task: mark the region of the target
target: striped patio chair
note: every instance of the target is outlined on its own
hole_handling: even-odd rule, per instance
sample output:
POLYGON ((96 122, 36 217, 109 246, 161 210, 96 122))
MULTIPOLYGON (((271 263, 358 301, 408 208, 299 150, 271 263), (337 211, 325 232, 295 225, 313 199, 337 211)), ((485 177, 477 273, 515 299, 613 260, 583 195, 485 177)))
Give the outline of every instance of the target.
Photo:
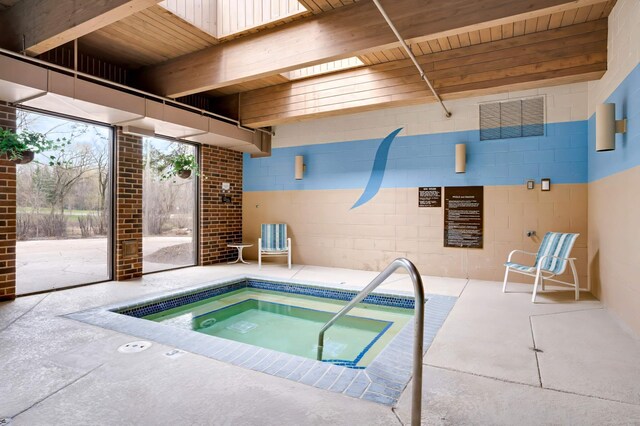
POLYGON ((288 268, 291 269, 291 238, 287 238, 287 224, 261 224, 261 236, 258 241, 258 245, 259 269, 261 269, 262 261, 262 256, 288 256, 288 268))
POLYGON ((513 250, 509 255, 506 263, 504 264, 506 268, 503 288, 503 292, 506 292, 507 281, 509 272, 514 272, 529 276, 535 277, 532 299, 534 304, 539 283, 543 292, 545 289, 545 280, 561 283, 575 287, 575 299, 579 301, 579 294, 580 288, 575 266, 575 258, 569 257, 573 246, 579 234, 571 233, 566 233, 548 232, 544 237, 537 253, 531 253, 520 250, 513 250), (536 257, 533 266, 524 265, 513 262, 511 260, 514 253, 522 253, 536 257), (571 266, 574 282, 570 283, 553 279, 553 277, 562 274, 566 269, 567 263, 571 266))

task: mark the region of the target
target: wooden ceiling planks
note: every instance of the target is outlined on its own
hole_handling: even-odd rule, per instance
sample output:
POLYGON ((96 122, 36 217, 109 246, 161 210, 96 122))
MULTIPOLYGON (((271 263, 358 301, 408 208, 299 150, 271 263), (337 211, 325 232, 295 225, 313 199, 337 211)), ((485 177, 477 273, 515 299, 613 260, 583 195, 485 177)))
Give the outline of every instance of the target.
MULTIPOLYGON (((505 24, 478 31, 473 31, 434 40, 430 40, 419 43, 413 43, 411 47, 413 52, 416 56, 427 54, 510 38, 586 22, 593 21, 607 17, 615 4, 615 0, 609 0, 602 2, 552 14, 505 24)), ((397 60, 397 54, 390 54, 390 50, 372 52, 359 57, 366 65, 372 65, 397 60)), ((401 52, 404 58, 408 58, 405 52, 401 52)))
POLYGON ((357 2, 359 0, 298 0, 305 8, 314 14, 322 13, 328 11, 357 2))
POLYGON ((80 39, 80 45, 83 49, 112 62, 125 65, 131 68, 136 68, 155 64, 212 46, 218 42, 215 38, 159 6, 153 6, 127 18, 96 31, 80 39))
MULTIPOLYGON (((422 56, 418 60, 432 79, 434 85, 445 98, 471 96, 512 85, 524 88, 570 81, 586 81, 598 78, 606 71, 607 19, 530 34, 522 37, 503 39, 462 48, 446 50, 422 56)), ((433 98, 408 59, 288 83, 244 93, 241 97, 241 117, 244 124, 253 127, 278 124, 323 116, 429 101, 433 98)))
MULTIPOLYGON (((370 2, 360 1, 339 9, 316 15, 292 24, 207 48, 193 54, 183 56, 143 70, 141 76, 147 90, 169 96, 179 96, 211 90, 346 57, 348 53, 362 55, 378 50, 398 46, 397 42, 375 6, 370 2), (224 67, 218 63, 224 56, 224 67)), ((423 0, 396 0, 386 4, 389 13, 398 29, 406 38, 415 42, 426 40, 432 52, 450 49, 448 40, 436 40, 459 34, 462 28, 466 31, 477 29, 481 43, 493 40, 489 27, 519 19, 528 19, 572 8, 594 4, 602 0, 539 0, 533 3, 504 0, 452 0, 448 2, 436 2, 425 8, 423 0)), ((494 31, 493 39, 501 37, 501 31, 494 31)), ((369 63, 376 61, 371 57, 369 63)), ((378 57, 377 62, 384 60, 378 57)))
POLYGON ((205 93, 214 97, 223 96, 259 89, 276 85, 290 81, 289 79, 279 74, 271 76, 235 85, 225 87, 206 92, 205 93))

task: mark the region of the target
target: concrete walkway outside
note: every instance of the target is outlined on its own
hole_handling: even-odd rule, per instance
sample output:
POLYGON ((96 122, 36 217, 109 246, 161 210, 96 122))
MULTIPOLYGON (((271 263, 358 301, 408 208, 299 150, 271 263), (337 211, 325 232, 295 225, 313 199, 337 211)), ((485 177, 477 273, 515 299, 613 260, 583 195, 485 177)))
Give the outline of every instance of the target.
MULTIPOLYGON (((85 239, 18 241, 16 249, 17 263, 17 294, 28 294, 36 292, 73 286, 88 283, 108 280, 108 243, 107 238, 88 238, 85 239)), ((191 242, 191 237, 170 237, 159 236, 143 238, 143 258, 163 248, 191 242)), ((180 265, 164 263, 145 262, 144 266, 145 272, 150 272, 174 268, 180 265)))
MULTIPOLYGON (((118 347, 137 338, 69 320, 58 315, 246 272, 268 276, 327 282, 338 285, 363 286, 377 274, 373 272, 295 265, 293 269, 271 264, 258 271, 255 264, 197 267, 149 275, 136 281, 103 284, 21 298, 0 305, 0 312, 0 417, 12 418, 12 425, 109 425, 113 424, 246 425, 398 425, 410 422, 410 391, 405 390, 396 409, 362 401, 187 353, 169 357, 172 348, 157 344, 138 354, 117 353, 118 347)), ((640 424, 640 344, 617 324, 600 303, 586 295, 579 303, 572 300, 570 291, 544 293, 537 304, 530 304, 530 285, 514 284, 512 293, 502 294, 500 283, 424 277, 427 292, 460 297, 424 359, 423 424, 496 424, 513 425, 568 424, 585 425, 640 424)), ((396 274, 383 287, 411 291, 407 275, 396 274)))

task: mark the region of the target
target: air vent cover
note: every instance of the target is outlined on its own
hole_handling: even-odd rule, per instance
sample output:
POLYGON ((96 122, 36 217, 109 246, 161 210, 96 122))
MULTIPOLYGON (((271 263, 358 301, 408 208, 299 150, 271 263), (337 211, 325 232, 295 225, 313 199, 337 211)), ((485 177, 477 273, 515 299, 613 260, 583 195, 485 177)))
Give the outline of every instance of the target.
POLYGON ((533 98, 482 104, 480 106, 480 140, 488 140, 503 139, 544 135, 544 97, 533 98))

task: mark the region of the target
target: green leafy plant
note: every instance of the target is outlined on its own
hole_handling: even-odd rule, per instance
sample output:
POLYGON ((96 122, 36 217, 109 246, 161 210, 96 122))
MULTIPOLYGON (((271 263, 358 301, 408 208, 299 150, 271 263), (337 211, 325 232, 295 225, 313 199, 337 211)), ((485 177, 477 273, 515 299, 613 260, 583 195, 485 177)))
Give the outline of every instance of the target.
POLYGON ((160 173, 160 180, 168 180, 177 176, 182 172, 187 171, 191 171, 193 175, 198 176, 200 175, 198 163, 196 157, 191 154, 177 153, 173 155, 164 159, 164 160, 158 169, 160 173))
MULTIPOLYGON (((49 139, 43 134, 38 132, 26 131, 18 133, 8 129, 4 130, 0 128, 0 154, 5 154, 9 160, 21 160, 25 151, 31 151, 37 154, 45 151, 58 150, 64 150, 64 146, 72 143, 64 138, 54 141, 49 139)), ((57 161, 56 157, 52 155, 48 157, 50 166, 55 165, 57 161)))

